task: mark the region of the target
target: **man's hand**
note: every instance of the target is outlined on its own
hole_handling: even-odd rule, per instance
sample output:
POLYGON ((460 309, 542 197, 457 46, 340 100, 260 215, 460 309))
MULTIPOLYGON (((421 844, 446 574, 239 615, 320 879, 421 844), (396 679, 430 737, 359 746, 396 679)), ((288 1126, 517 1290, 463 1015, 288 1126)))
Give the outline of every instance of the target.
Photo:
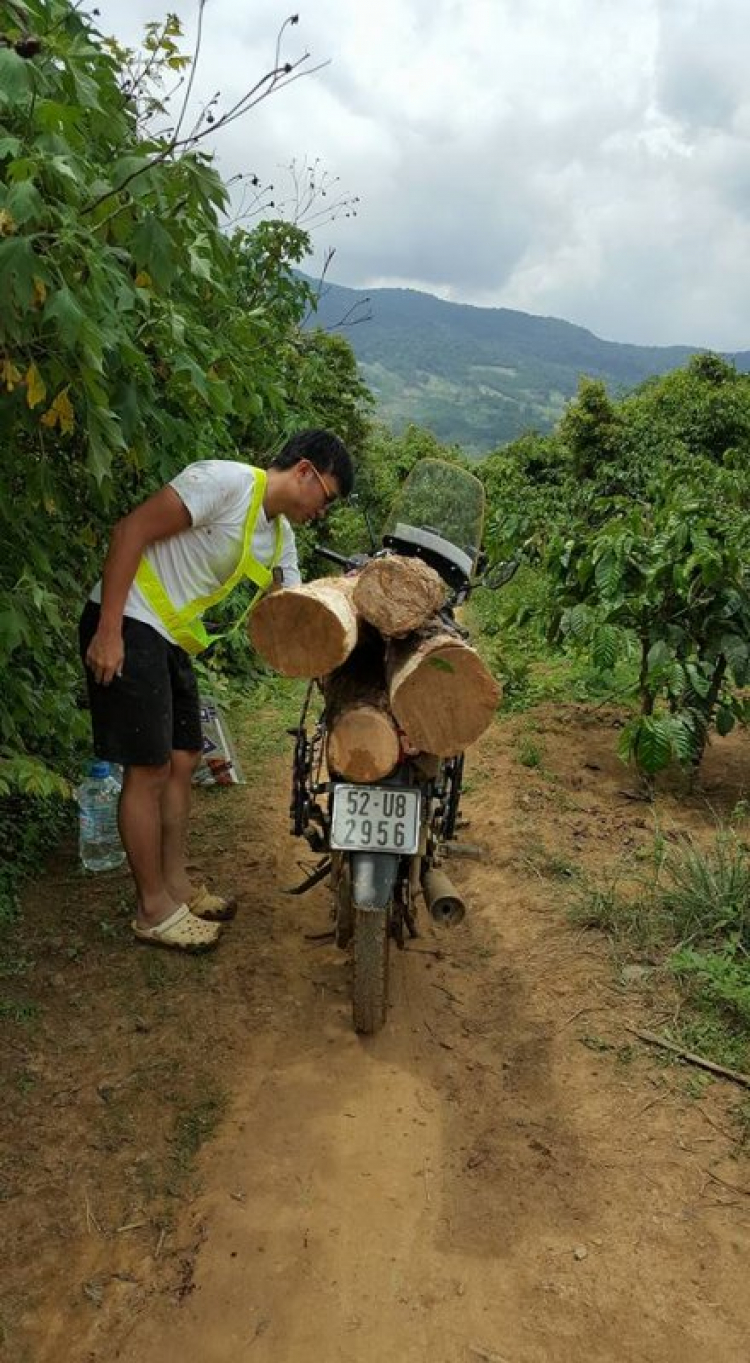
POLYGON ((124 659, 124 646, 121 630, 116 632, 106 631, 100 626, 90 642, 86 655, 86 662, 98 684, 109 685, 115 676, 121 676, 124 659))

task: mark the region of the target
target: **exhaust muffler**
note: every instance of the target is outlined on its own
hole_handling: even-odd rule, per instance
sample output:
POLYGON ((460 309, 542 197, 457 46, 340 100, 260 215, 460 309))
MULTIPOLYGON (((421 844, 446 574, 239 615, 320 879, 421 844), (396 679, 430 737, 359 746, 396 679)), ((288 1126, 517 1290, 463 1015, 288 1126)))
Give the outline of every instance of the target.
POLYGON ((465 905, 449 878, 442 870, 431 868, 425 872, 422 881, 422 888, 430 914, 434 921, 443 926, 454 926, 461 922, 465 915, 465 905))

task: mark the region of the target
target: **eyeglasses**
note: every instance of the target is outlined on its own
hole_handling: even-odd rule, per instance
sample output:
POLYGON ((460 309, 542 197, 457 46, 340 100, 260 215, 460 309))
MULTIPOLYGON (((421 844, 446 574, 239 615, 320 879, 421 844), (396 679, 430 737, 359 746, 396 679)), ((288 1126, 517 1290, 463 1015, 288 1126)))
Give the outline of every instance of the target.
POLYGON ((313 472, 325 494, 325 505, 330 506, 336 502, 338 494, 330 489, 317 469, 314 464, 310 463, 309 466, 313 472))

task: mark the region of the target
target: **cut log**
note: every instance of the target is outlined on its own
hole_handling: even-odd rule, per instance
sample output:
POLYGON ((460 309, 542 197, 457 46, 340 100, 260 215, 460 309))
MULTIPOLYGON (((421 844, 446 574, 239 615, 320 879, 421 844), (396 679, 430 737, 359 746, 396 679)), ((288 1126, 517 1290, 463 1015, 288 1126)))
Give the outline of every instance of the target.
POLYGON ((358 617, 352 600, 354 579, 347 577, 319 579, 304 585, 269 593, 259 603, 250 616, 248 631, 253 646, 264 660, 284 676, 312 678, 323 676, 340 666, 354 649, 358 639, 358 617))
POLYGON ((390 643, 387 658, 387 672, 390 707, 397 722, 414 746, 429 753, 447 757, 461 752, 478 738, 490 724, 502 690, 477 653, 455 634, 437 627, 428 628, 408 640, 390 643))
POLYGON ((338 716, 329 731, 327 745, 327 762, 330 773, 355 782, 369 782, 378 780, 390 774, 398 762, 400 751, 400 743, 395 722, 385 709, 365 703, 356 703, 338 716))
POLYGON ((399 760, 400 744, 397 727, 389 711, 386 691, 383 642, 376 636, 367 635, 343 666, 323 681, 328 735, 326 755, 329 771, 333 774, 354 781, 374 781, 390 774, 399 760))
POLYGON ((438 573, 421 559, 390 555, 372 560, 364 566, 356 578, 353 597, 357 612, 386 637, 402 637, 418 629, 434 616, 446 600, 446 587, 438 573))

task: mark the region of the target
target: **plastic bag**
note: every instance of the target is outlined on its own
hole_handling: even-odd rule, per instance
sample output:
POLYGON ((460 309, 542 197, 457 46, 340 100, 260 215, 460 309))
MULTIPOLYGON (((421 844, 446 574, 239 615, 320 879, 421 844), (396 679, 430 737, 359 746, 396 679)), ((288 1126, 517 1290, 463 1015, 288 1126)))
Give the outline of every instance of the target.
POLYGON ((205 697, 201 699, 202 757, 193 777, 193 784, 203 786, 215 784, 224 785, 243 784, 244 780, 239 765, 226 718, 213 698, 205 697))

